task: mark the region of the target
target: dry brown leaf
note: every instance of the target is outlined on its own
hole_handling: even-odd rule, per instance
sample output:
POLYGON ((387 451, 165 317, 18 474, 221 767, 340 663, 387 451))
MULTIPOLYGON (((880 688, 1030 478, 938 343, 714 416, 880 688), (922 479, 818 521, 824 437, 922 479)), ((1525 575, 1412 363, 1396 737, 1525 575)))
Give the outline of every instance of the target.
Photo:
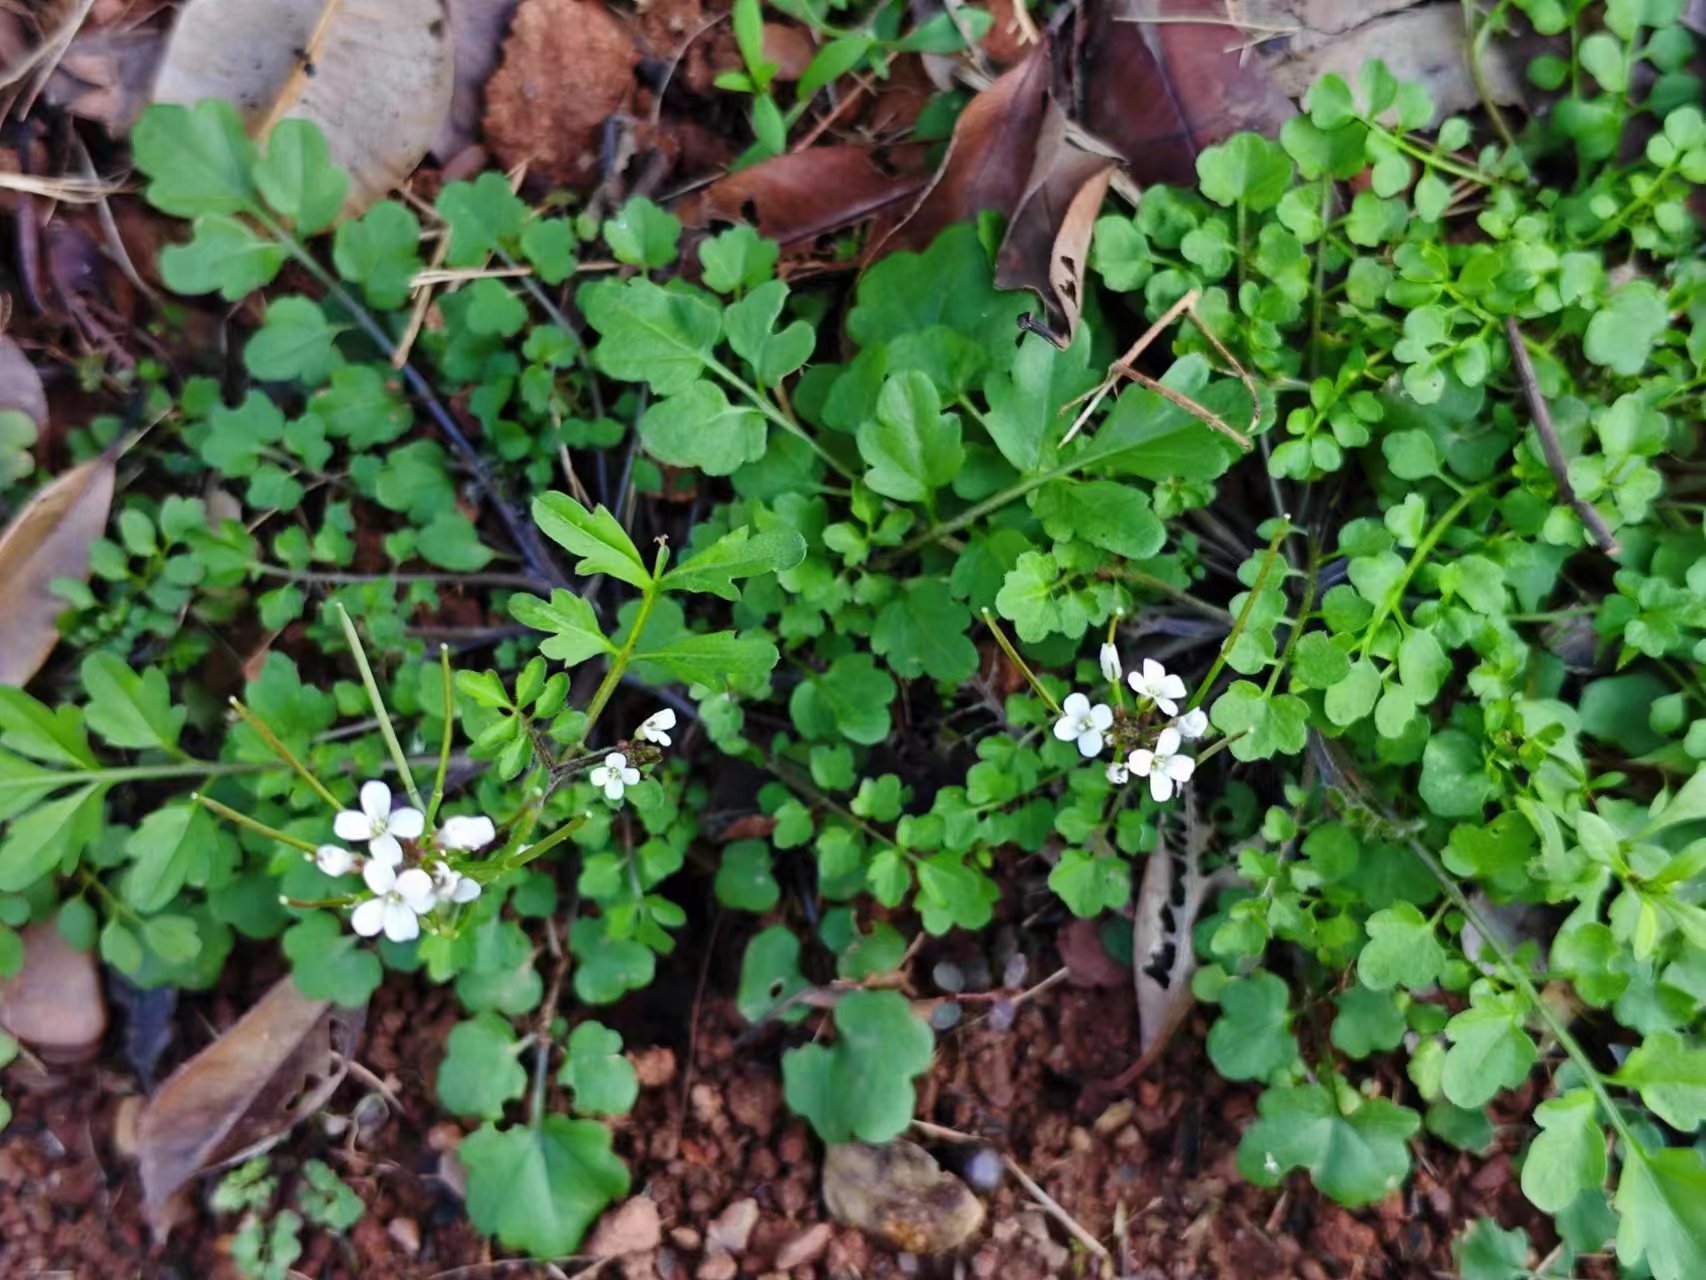
POLYGON ((922 251, 947 227, 990 209, 1010 216, 1030 184, 1050 107, 1051 45, 1044 40, 1023 61, 1001 75, 967 105, 959 117, 940 170, 899 227, 881 242, 874 242, 867 261, 901 250, 922 251))
POLYGON ((80 117, 101 122, 115 135, 128 131, 149 101, 153 83, 165 44, 163 33, 149 28, 122 30, 96 28, 78 33, 43 91, 47 101, 80 117))
POLYGON ((451 108, 453 61, 445 0, 190 0, 180 12, 162 61, 154 93, 155 101, 189 104, 210 96, 233 102, 253 129, 281 114, 311 120, 325 132, 333 160, 351 173, 345 213, 358 212, 405 180, 424 156, 451 108), (302 50, 312 50, 312 75, 303 75, 302 50))
POLYGON ((137 1146, 145 1209, 158 1230, 173 1194, 201 1171, 271 1142, 323 1105, 342 1080, 362 1015, 305 997, 287 976, 216 1040, 181 1066, 151 1097, 137 1124, 137 1146))
POLYGON ((20 972, 0 984, 0 1026, 51 1063, 81 1062, 95 1051, 106 1026, 106 1011, 94 955, 71 948, 51 921, 31 925, 23 931, 24 963, 20 972))
POLYGON ((30 417, 38 429, 46 424, 48 413, 46 395, 39 375, 21 348, 9 337, 0 334, 0 410, 17 409, 30 417))
POLYGON ((886 148, 831 145, 781 155, 726 176, 677 203, 673 210, 689 225, 702 226, 715 222, 750 222, 764 235, 790 247, 869 219, 892 218, 925 182, 924 148, 916 144, 886 148))
POLYGON ((1175 851, 1163 839, 1146 861, 1135 910, 1133 929, 1133 972, 1138 1006, 1141 1054, 1138 1070, 1159 1055, 1192 1007, 1191 979, 1196 966, 1192 930, 1212 882, 1202 874, 1201 861, 1209 831, 1187 794, 1183 848, 1175 851))
POLYGON ((633 72, 639 58, 629 26, 594 0, 522 0, 503 48, 503 63, 486 85, 485 141, 505 167, 527 166, 528 173, 586 190, 600 180, 599 130, 633 90, 633 72))
POLYGON ((69 471, 33 495, 0 536, 0 684, 23 686, 44 663, 60 638, 55 623, 66 604, 51 592, 51 583, 60 577, 88 581, 90 543, 104 532, 114 492, 117 454, 112 450, 69 471))
POLYGON ((498 64, 500 51, 518 0, 446 0, 451 30, 454 81, 450 109, 432 144, 431 152, 445 162, 479 140, 484 88, 498 64))

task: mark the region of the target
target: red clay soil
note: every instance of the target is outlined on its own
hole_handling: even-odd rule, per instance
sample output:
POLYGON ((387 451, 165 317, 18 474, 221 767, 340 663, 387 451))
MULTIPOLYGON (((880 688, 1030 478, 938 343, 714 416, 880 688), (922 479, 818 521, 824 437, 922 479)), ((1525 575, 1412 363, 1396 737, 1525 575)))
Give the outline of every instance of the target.
MULTIPOLYGON (((1123 1276, 1148 1280, 1419 1277, 1451 1275, 1450 1236, 1481 1213, 1535 1227, 1512 1177, 1508 1149, 1475 1158, 1426 1141, 1409 1185, 1376 1206, 1353 1213, 1328 1203, 1298 1176, 1274 1192, 1249 1187, 1233 1170, 1237 1137, 1253 1110, 1253 1090, 1220 1081, 1202 1055, 1203 1018, 1192 1020, 1147 1079, 1111 1098, 1096 1087, 1135 1057, 1135 1002, 1126 988, 1076 989, 1061 984, 1023 1005, 1011 1030, 997 1031, 969 1004, 966 1023, 941 1037, 934 1069, 921 1084, 919 1114, 942 1126, 983 1136, 1016 1161, 1089 1232, 1113 1245, 1123 1276)), ((848 1280, 909 1275, 1031 1280, 1092 1273, 1089 1256, 1010 1179, 986 1196, 988 1225, 962 1257, 932 1262, 895 1256, 844 1226, 805 1235, 826 1218, 817 1190, 820 1145, 782 1106, 777 1065, 785 1031, 748 1036, 727 992, 741 941, 724 936, 699 1015, 692 1074, 684 1076, 697 965, 679 955, 653 987, 602 1015, 624 1033, 645 1086, 634 1115, 617 1123, 617 1147, 634 1172, 634 1190, 656 1200, 664 1226, 660 1249, 604 1265, 600 1277, 724 1280, 747 1276, 848 1280), (736 1200, 754 1200, 757 1220, 738 1259, 705 1253, 707 1227, 736 1200), (828 1236, 813 1260, 778 1273, 773 1261, 786 1244, 807 1252, 828 1236)), ((462 1212, 453 1149, 463 1130, 436 1110, 431 1081, 459 1011, 450 991, 396 974, 372 1002, 360 1064, 319 1119, 274 1151, 280 1171, 313 1156, 329 1161, 361 1196, 369 1211, 345 1239, 310 1229, 294 1274, 317 1277, 565 1276, 585 1266, 504 1261, 470 1226, 462 1212)), ((225 1277, 237 1274, 226 1253, 233 1221, 205 1209, 208 1180, 167 1242, 155 1246, 142 1219, 135 1167, 121 1152, 140 1086, 110 1052, 99 1064, 11 1085, 16 1118, 0 1138, 0 1277, 225 1277)), ((238 1015, 245 985, 259 991, 272 975, 232 966, 226 990, 179 1007, 175 1055, 190 1053, 238 1015)), ((935 1152, 952 1169, 969 1149, 946 1146, 935 1152)))

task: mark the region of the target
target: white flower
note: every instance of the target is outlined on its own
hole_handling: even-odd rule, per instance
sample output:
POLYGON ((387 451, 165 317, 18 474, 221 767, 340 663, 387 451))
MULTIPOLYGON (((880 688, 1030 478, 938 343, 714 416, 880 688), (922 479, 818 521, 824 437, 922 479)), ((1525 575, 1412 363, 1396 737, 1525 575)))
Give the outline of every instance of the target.
POLYGON ((676 712, 669 708, 664 708, 647 718, 638 728, 635 733, 636 738, 663 746, 669 746, 672 740, 668 731, 675 728, 677 721, 676 712))
POLYGON ((1151 700, 1165 714, 1170 716, 1178 714, 1178 702, 1188 695, 1183 681, 1179 676, 1168 674, 1157 660, 1145 658, 1140 672, 1133 672, 1127 677, 1129 685, 1139 697, 1151 700))
POLYGON ((353 843, 366 842, 373 857, 393 868, 402 862, 402 852, 399 839, 418 839, 424 832, 424 817, 418 809, 406 807, 392 811, 392 792, 383 781, 369 781, 360 788, 360 810, 339 811, 334 822, 334 830, 339 839, 353 843))
POLYGON ((374 858, 365 863, 362 872, 364 881, 375 896, 357 905, 350 918, 354 932, 364 937, 372 937, 383 931, 388 938, 397 943, 410 941, 419 935, 418 916, 430 912, 436 905, 433 882, 426 872, 418 868, 411 868, 399 874, 390 863, 374 858))
POLYGON ((1183 739, 1188 741, 1202 738, 1208 732, 1209 722, 1207 714, 1199 707, 1187 711, 1175 721, 1173 727, 1177 729, 1183 739))
POLYGON ((614 752, 606 756, 603 764, 590 770, 589 779, 594 785, 602 789, 607 800, 615 804, 621 801, 625 788, 640 783, 641 776, 638 770, 629 766, 626 754, 614 752))
POLYGON ((1106 765, 1106 778, 1112 785, 1124 785, 1129 779, 1129 770, 1126 764, 1116 760, 1106 765))
POLYGON ((435 861, 432 867, 432 892, 439 902, 449 904, 460 904, 474 901, 481 895, 482 887, 478 882, 454 870, 445 861, 435 861))
POLYGON ((1082 756, 1086 758, 1094 757, 1102 750, 1105 732, 1113 723, 1113 712, 1105 703, 1092 706, 1085 694, 1074 692, 1067 696, 1063 704, 1063 715, 1054 728, 1054 734, 1060 741, 1075 741, 1082 756))
POLYGON ((312 859, 320 871, 329 876, 339 877, 348 875, 357 869, 358 859, 352 852, 337 845, 320 845, 312 859))
POLYGON ((1101 673, 1109 683, 1117 683, 1121 677, 1123 668, 1117 649, 1112 643, 1105 643, 1100 647, 1099 656, 1099 662, 1101 673))
POLYGON ((1179 731, 1169 726, 1159 733, 1153 750, 1141 748, 1133 751, 1128 758, 1129 770, 1138 777, 1149 777, 1151 794, 1157 802, 1165 802, 1171 798, 1177 786, 1181 786, 1190 779, 1194 772, 1195 763, 1192 758, 1177 754, 1181 743, 1179 731))
POLYGON ((493 821, 485 816, 458 816, 446 817, 438 837, 440 847, 465 852, 475 851, 493 842, 497 836, 493 821))

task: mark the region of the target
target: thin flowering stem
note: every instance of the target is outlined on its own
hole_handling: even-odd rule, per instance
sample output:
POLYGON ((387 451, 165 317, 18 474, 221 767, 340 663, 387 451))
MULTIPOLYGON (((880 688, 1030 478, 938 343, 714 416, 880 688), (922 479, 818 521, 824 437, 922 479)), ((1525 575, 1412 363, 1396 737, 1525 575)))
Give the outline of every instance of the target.
POLYGON ((344 807, 319 780, 289 749, 253 711, 233 696, 229 702, 236 715, 261 738, 263 742, 336 812, 344 807))
POLYGON ((379 723, 379 728, 413 807, 424 812, 426 807, 417 788, 410 766, 381 697, 374 675, 353 622, 342 603, 338 602, 335 606, 344 632, 353 654, 371 705, 379 723))
POLYGON ((1016 650, 990 612, 986 607, 982 612, 982 618, 1005 655, 1020 671, 1057 718, 1064 714, 1060 704, 1040 681, 1016 650))
POLYGON ((201 793, 192 793, 190 800, 220 817, 279 842, 312 855, 317 852, 317 846, 310 842, 299 838, 262 823, 201 793))
POLYGON ((433 829, 439 809, 444 798, 446 781, 451 754, 455 716, 455 703, 449 646, 441 643, 440 652, 444 722, 438 765, 429 807, 426 812, 425 824, 429 832, 433 829))
POLYGON ((585 747, 595 725, 629 665, 652 612, 662 592, 662 580, 669 560, 670 550, 667 544, 660 543, 649 583, 643 590, 639 609, 626 640, 611 662, 587 709, 587 720, 577 745, 585 747))
POLYGON ((1269 541, 1260 570, 1230 631, 1223 643, 1209 671, 1187 704, 1187 710, 1196 708, 1205 698, 1225 664, 1232 648, 1241 636, 1253 611, 1256 601, 1265 587, 1279 553, 1279 547, 1290 531, 1289 521, 1282 519, 1279 528, 1269 541))

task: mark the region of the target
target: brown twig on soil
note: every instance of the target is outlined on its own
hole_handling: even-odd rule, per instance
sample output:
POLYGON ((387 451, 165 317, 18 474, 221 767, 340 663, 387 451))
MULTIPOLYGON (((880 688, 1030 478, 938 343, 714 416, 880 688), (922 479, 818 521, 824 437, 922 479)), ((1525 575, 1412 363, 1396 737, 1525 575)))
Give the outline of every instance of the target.
MULTIPOLYGON (((1036 1182, 1011 1155, 1003 1152, 1002 1159, 1006 1168, 1023 1189, 1052 1217, 1080 1243, 1106 1266, 1112 1267, 1113 1259, 1108 1249, 1075 1219, 1036 1182)), ((911 1125, 925 1136, 953 1142, 987 1144, 988 1140, 979 1136, 914 1118, 911 1125)))
POLYGON ((1539 387, 1536 372, 1515 317, 1506 317, 1507 338, 1520 381, 1530 408, 1533 424, 1540 441, 1545 459, 1561 495, 1582 520, 1595 544, 1608 556, 1615 557, 1620 554, 1620 544, 1596 508, 1576 493, 1568 477, 1568 463, 1544 397, 1539 387))

